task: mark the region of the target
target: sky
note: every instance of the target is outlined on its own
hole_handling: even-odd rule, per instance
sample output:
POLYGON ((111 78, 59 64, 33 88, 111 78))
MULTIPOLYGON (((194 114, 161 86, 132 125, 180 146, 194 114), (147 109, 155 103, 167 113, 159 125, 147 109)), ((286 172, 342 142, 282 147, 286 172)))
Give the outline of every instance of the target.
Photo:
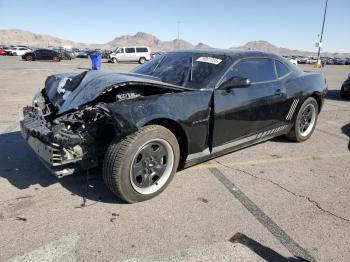
MULTIPOLYGON (((47 34, 76 42, 95 43, 105 43, 121 35, 133 35, 139 31, 152 34, 164 41, 176 39, 179 30, 180 38, 195 44, 202 42, 216 48, 227 48, 240 46, 249 41, 260 40, 265 40, 277 46, 310 51, 316 51, 315 44, 321 31, 325 0, 200 0, 134 0, 130 1, 106 0, 93 1, 89 0, 25 0, 0 0, 0 29, 20 29, 42 34, 47 34)), ((350 52, 350 0, 329 0, 322 47, 325 51, 340 52, 350 52)))

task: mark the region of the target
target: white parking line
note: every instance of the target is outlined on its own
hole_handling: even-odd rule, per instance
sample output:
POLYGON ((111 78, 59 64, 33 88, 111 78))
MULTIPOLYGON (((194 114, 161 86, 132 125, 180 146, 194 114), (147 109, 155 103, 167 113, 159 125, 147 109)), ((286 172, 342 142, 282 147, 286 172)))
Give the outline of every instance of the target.
POLYGON ((63 261, 77 261, 76 256, 74 252, 76 245, 80 237, 76 234, 71 234, 58 239, 25 254, 11 258, 8 262, 38 262, 63 261))

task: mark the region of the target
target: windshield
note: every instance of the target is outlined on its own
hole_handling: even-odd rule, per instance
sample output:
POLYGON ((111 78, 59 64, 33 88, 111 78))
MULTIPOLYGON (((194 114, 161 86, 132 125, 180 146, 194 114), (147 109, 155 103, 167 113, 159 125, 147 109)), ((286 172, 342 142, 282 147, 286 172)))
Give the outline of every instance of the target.
POLYGON ((131 72, 135 73, 157 77, 163 82, 175 85, 199 89, 209 87, 209 84, 217 82, 231 61, 230 57, 223 55, 217 55, 205 53, 175 52, 173 53, 167 53, 157 56, 150 61, 136 68, 131 72))
POLYGON ((119 48, 117 49, 116 49, 115 53, 124 53, 124 48, 119 48))

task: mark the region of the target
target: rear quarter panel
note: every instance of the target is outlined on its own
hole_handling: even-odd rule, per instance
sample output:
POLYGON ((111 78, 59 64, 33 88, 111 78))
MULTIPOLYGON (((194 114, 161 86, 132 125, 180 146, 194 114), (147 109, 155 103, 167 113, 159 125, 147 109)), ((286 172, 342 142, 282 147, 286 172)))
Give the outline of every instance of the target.
POLYGON ((318 102, 320 102, 319 112, 322 108, 323 102, 328 88, 323 74, 314 72, 304 72, 299 75, 295 77, 290 79, 287 83, 287 94, 290 99, 295 97, 301 99, 301 103, 299 103, 299 107, 304 101, 306 99, 311 96, 314 96, 318 98, 318 102))

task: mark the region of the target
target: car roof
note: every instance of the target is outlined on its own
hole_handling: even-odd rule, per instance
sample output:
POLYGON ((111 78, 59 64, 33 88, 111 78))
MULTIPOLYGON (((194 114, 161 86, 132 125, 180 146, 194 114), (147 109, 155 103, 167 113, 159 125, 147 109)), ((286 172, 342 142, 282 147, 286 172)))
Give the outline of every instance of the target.
POLYGON ((235 59, 239 58, 248 57, 261 57, 278 58, 282 58, 281 56, 273 53, 260 51, 250 50, 229 49, 217 49, 214 48, 210 49, 195 49, 183 50, 179 50, 169 51, 172 52, 190 53, 203 54, 222 55, 229 56, 235 59))
POLYGON ((115 49, 120 48, 146 48, 151 49, 147 46, 121 46, 119 47, 118 47, 115 49))
POLYGON ((35 50, 36 51, 42 51, 40 50, 50 51, 58 53, 56 50, 45 48, 40 48, 35 50))

